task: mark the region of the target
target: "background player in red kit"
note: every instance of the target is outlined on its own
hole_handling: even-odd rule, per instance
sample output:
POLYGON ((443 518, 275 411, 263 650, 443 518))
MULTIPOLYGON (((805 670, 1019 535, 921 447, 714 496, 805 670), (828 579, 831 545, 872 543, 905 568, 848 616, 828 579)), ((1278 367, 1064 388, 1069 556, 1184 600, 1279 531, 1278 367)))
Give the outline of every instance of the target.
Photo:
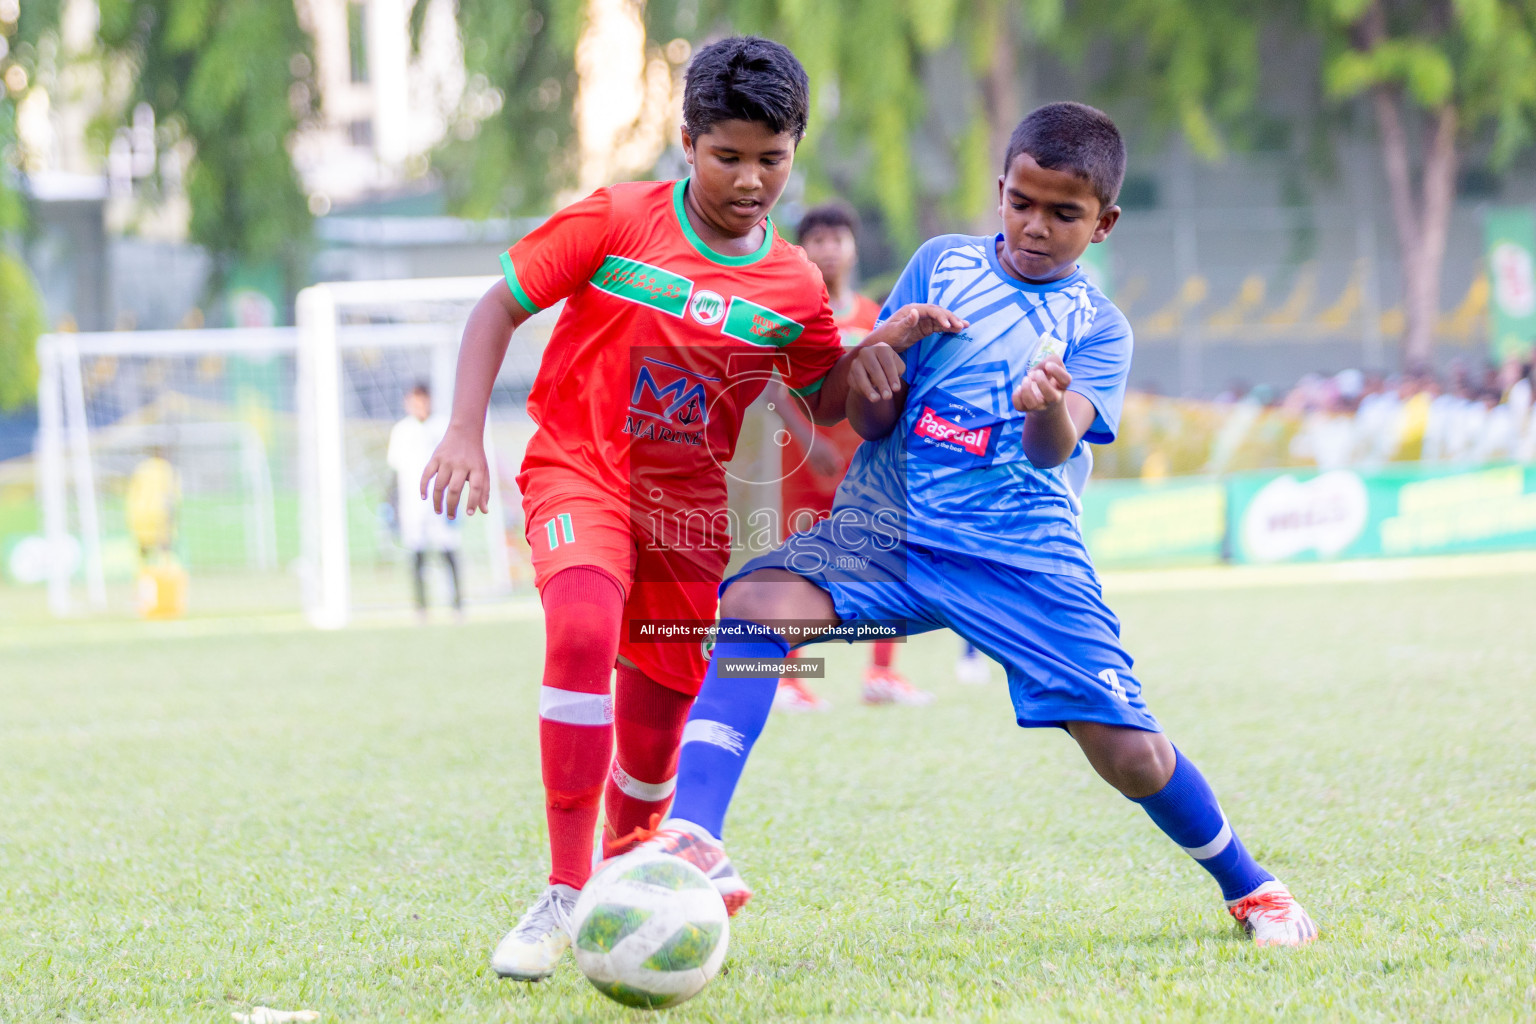
MULTIPOLYGON (((539 735, 552 865, 548 888, 495 950, 491 965, 500 975, 530 981, 549 976, 570 941, 565 919, 588 875, 600 800, 605 802, 607 839, 637 830, 670 805, 683 726, 706 667, 700 643, 642 641, 637 629, 654 620, 712 620, 730 542, 723 466, 733 455, 743 412, 775 374, 818 422, 842 419, 849 386, 877 395, 866 369, 842 346, 819 274, 802 252, 779 237, 767 215, 785 187, 806 120, 809 90, 804 70, 788 50, 775 42, 749 37, 724 39, 699 50, 686 75, 682 145, 693 176, 682 181, 629 183, 605 188, 559 212, 503 255, 504 280, 479 300, 465 327, 450 426, 422 479, 438 508, 487 511, 488 479, 482 436, 490 392, 513 330, 533 313, 566 299, 527 405, 537 424, 519 478, 547 634, 539 735)), ((903 308, 866 340, 901 351, 931 332, 960 330, 965 323, 935 306, 903 308)), ((739 878, 714 879, 727 897, 739 878)))
MULTIPOLYGON (((779 394, 773 404, 785 427, 780 484, 782 540, 791 532, 807 529, 830 514, 835 494, 862 439, 846 421, 824 426, 811 421, 788 395, 779 394)), ((856 216, 850 207, 834 202, 812 208, 803 215, 797 230, 800 245, 821 272, 844 347, 856 347, 876 325, 881 305, 854 290, 854 279, 857 262, 856 216)), ((871 642, 872 656, 863 681, 862 696, 866 703, 928 704, 933 695, 912 686, 892 667, 896 643, 889 641, 871 642)), ((787 711, 820 711, 831 706, 797 677, 781 678, 774 707, 787 711)))

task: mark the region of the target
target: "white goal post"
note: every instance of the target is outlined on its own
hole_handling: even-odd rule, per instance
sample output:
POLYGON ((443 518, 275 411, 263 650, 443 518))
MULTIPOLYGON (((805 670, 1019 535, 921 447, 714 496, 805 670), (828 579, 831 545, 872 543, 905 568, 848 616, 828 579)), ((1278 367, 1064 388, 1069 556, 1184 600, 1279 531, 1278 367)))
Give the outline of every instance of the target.
MULTIPOLYGON (((384 347, 428 344, 431 348, 431 389, 436 407, 449 409, 463 318, 414 320, 384 325, 370 323, 365 331, 342 326, 353 312, 369 317, 410 312, 445 303, 468 307, 500 279, 493 276, 365 282, 333 282, 314 285, 298 293, 296 312, 299 347, 297 411, 299 419, 302 541, 307 569, 305 611, 317 629, 343 628, 351 616, 352 590, 343 399, 343 357, 347 347, 384 347)), ((484 517, 494 577, 510 588, 510 561, 502 528, 503 514, 493 438, 487 428, 486 441, 492 482, 489 514, 484 517)))
POLYGON ((245 546, 252 568, 276 569, 275 518, 269 453, 259 433, 237 419, 204 418, 166 367, 191 368, 209 358, 292 359, 297 337, 290 328, 48 334, 39 338, 39 428, 36 452, 37 491, 48 554, 48 603, 53 614, 64 617, 76 608, 70 585, 77 575, 83 579, 88 609, 100 610, 108 606, 100 491, 105 466, 115 453, 152 450, 169 445, 203 452, 232 470, 244 489, 245 546), (92 397, 118 383, 135 393, 115 403, 110 426, 91 414, 92 397), (152 415, 161 399, 174 393, 181 414, 166 422, 152 415), (132 379, 129 363, 154 363, 154 382, 132 379), (83 366, 93 367, 89 384, 83 366))
MULTIPOLYGON (((57 615, 109 606, 109 587, 123 582, 137 560, 125 521, 125 493, 133 467, 162 452, 173 462, 182 489, 178 544, 205 596, 217 592, 218 570, 231 573, 226 589, 265 588, 283 608, 300 604, 312 625, 329 630, 347 625, 356 610, 402 607, 408 590, 399 583, 404 552, 389 529, 387 438, 407 389, 428 383, 437 412, 449 410, 462 325, 474 303, 499 277, 319 283, 298 294, 296 327, 50 334, 40 339, 39 431, 36 466, 48 565, 48 604, 57 615)), ((492 484, 490 514, 463 522, 462 579, 477 602, 507 594, 527 557, 509 550, 522 542, 511 479, 532 426, 524 404, 558 310, 533 317, 518 330, 496 383, 486 437, 492 484)), ((194 605, 205 612, 218 602, 210 596, 194 605)))

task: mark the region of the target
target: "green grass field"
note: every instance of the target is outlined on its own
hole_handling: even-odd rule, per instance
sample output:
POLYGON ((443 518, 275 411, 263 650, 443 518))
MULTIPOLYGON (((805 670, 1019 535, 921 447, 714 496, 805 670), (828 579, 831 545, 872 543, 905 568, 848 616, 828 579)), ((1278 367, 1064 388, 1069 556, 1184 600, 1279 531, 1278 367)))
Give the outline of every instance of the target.
MULTIPOLYGON (((758 898, 735 922, 726 973, 666 1020, 879 1019, 928 1020, 1533 1020, 1536 1007, 1536 579, 1525 577, 1113 595, 1153 707, 1183 750, 1205 769, 1249 848, 1297 891, 1323 929, 1308 950, 1256 950, 1236 936, 1212 883, 1130 804, 1094 778, 1064 735, 1014 727, 1002 683, 966 688, 948 682, 956 642, 946 634, 917 639, 900 652, 903 668, 942 698, 930 709, 861 708, 855 699, 859 649, 829 647, 831 714, 774 720, 746 776, 727 837, 758 898)), ((543 827, 534 738, 541 630, 533 620, 316 634, 287 619, 215 622, 200 630, 32 624, 0 623, 0 1021, 219 1021, 256 1004, 321 1010, 324 1021, 617 1021, 634 1015, 594 993, 572 966, 538 987, 501 982, 488 972, 488 952, 543 881, 543 827)))

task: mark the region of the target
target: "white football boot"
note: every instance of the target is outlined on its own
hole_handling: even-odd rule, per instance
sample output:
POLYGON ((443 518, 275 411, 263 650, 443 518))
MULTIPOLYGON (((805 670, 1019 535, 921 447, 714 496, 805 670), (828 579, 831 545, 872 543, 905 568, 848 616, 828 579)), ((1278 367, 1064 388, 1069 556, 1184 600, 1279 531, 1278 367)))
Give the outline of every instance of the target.
POLYGON ((889 704, 911 706, 925 706, 935 699, 933 694, 915 687, 900 674, 890 669, 871 667, 866 670, 861 695, 863 703, 867 705, 889 704))
POLYGON ((499 976, 516 980, 534 982, 549 977, 570 944, 570 916, 580 892, 568 885, 556 884, 549 887, 523 916, 515 928, 504 937, 493 952, 491 966, 499 976))
POLYGON ((800 679, 789 677, 780 679, 772 706, 774 710, 785 712, 821 712, 829 710, 831 703, 812 692, 800 679))
POLYGON ((1263 884, 1242 899, 1227 902, 1228 911, 1258 946, 1300 946, 1311 942, 1319 936, 1318 928, 1305 911, 1295 900, 1287 887, 1277 879, 1263 884))
POLYGON ((978 652, 968 654, 962 654, 955 663, 955 678, 961 683, 971 685, 984 685, 990 682, 991 675, 989 661, 978 652))

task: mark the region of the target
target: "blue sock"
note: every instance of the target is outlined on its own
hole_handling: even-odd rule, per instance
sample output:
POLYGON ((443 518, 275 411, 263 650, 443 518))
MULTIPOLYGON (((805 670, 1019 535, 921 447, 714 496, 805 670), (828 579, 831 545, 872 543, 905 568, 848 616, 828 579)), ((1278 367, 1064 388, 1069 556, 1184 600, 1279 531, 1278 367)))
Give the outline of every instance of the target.
POLYGON ((790 644, 761 625, 735 619, 721 619, 705 679, 683 732, 672 815, 704 827, 717 839, 723 836, 723 821, 747 759, 770 714, 778 683, 778 675, 755 677, 719 677, 716 666, 724 658, 784 658, 790 644))
POLYGON ((1131 799, 1140 805, 1167 835, 1216 879, 1227 901, 1240 899, 1274 877, 1257 864, 1232 830, 1209 785, 1195 766, 1176 750, 1176 768, 1163 789, 1148 797, 1131 799))

